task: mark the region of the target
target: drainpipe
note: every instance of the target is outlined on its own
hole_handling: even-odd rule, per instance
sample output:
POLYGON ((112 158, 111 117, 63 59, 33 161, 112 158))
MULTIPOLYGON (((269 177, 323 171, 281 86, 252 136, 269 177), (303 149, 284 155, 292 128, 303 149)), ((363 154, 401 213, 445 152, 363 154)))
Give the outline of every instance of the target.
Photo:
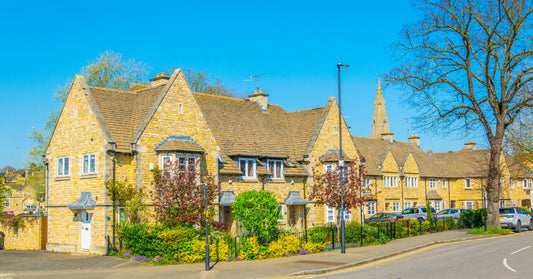
POLYGON ((448 183, 447 179, 446 178, 446 182, 448 185, 447 184, 448 190, 448 208, 451 208, 451 183, 448 183))
MULTIPOLYGON (((114 190, 112 194, 113 212, 112 216, 113 215, 112 219, 113 225, 112 223, 113 237, 113 248, 117 247, 116 246, 116 201, 115 192, 114 190)), ((112 163, 113 161, 112 172, 112 177, 113 187, 115 187, 116 179, 116 152, 113 152, 112 163)))
POLYGON ((49 200, 49 162, 47 158, 43 154, 43 161, 45 168, 45 190, 46 208, 46 216, 48 216, 49 200))

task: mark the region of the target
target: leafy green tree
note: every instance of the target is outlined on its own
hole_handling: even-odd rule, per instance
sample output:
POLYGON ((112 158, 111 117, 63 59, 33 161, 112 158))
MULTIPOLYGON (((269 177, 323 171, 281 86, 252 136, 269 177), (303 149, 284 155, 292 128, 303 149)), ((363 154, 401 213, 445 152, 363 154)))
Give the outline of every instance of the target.
MULTIPOLYGON (((197 72, 191 69, 182 69, 183 73, 187 81, 191 91, 201 93, 215 95, 232 97, 236 97, 235 90, 230 88, 223 84, 221 80, 212 76, 209 72, 205 71, 199 71, 197 72)), ((173 67, 166 71, 166 75, 170 75, 177 68, 173 67)))
POLYGON ((235 219, 240 222, 243 227, 252 235, 257 236, 260 242, 265 242, 273 238, 277 230, 278 221, 281 217, 278 212, 279 205, 273 193, 268 191, 261 190, 261 191, 252 190, 244 192, 238 195, 232 205, 233 214, 235 219))
POLYGON ((452 130, 479 132, 485 136, 490 148, 486 190, 488 198, 488 227, 499 227, 499 202, 501 170, 501 158, 504 138, 508 129, 521 114, 533 106, 533 94, 529 89, 533 81, 533 2, 520 0, 455 0, 451 1, 439 0, 417 0, 416 5, 420 10, 420 21, 404 27, 403 38, 398 42, 397 47, 400 58, 400 66, 391 72, 387 80, 400 86, 406 93, 408 101, 420 112, 417 121, 423 127, 448 134, 452 130))
POLYGON ((112 199, 114 198, 114 204, 120 207, 124 207, 124 216, 130 224, 137 224, 142 223, 145 219, 145 213, 146 206, 143 202, 143 192, 141 188, 137 189, 134 185, 130 183, 126 180, 122 181, 123 180, 108 180, 105 184, 107 191, 108 196, 112 199))

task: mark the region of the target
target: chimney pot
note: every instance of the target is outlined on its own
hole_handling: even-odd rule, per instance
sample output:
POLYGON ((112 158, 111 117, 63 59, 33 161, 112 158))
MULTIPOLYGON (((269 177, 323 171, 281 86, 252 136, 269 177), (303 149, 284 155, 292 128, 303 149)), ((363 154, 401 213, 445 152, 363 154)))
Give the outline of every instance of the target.
POLYGON ((415 134, 409 137, 409 142, 416 145, 418 147, 420 147, 420 137, 415 134))
POLYGON ((159 73, 155 75, 157 76, 155 77, 150 79, 151 85, 152 86, 156 86, 163 85, 167 83, 169 79, 169 77, 167 77, 165 73, 159 73))

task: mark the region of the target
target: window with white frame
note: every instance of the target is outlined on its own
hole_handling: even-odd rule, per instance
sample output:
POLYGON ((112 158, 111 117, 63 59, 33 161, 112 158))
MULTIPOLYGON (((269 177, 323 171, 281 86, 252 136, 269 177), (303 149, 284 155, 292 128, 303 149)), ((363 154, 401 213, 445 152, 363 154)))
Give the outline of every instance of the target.
POLYGON ((432 205, 436 212, 440 211, 440 201, 436 200, 435 199, 432 203, 432 205))
MULTIPOLYGON (((344 210, 344 221, 346 222, 350 222, 351 220, 351 212, 345 209, 344 210)), ((340 212, 339 213, 340 215, 340 212)))
POLYGON ((190 156, 186 156, 178 155, 177 157, 177 161, 179 170, 195 170, 196 166, 196 157, 190 156))
POLYGON ((514 189, 514 181, 512 178, 510 181, 510 189, 514 189))
POLYGON ((96 172, 96 154, 94 153, 90 153, 92 154, 83 154, 82 163, 82 174, 92 174, 96 172))
POLYGON ((447 188, 447 179, 442 179, 441 182, 442 188, 447 188))
POLYGON ((284 222, 285 218, 285 209, 284 204, 280 204, 278 208, 278 218, 279 216, 278 222, 284 222))
POLYGON ((400 202, 392 202, 392 211, 395 212, 400 212, 400 202))
POLYGON ((528 178, 530 179, 523 179, 523 189, 531 189, 532 187, 532 179, 528 178))
POLYGON ((392 188, 393 187, 397 187, 397 176, 385 176, 383 177, 384 181, 384 187, 392 188))
POLYGON ((273 179, 283 179, 283 161, 281 160, 269 160, 271 159, 267 160, 267 169, 270 174, 270 177, 273 179))
POLYGON ((471 178, 466 178, 465 181, 465 189, 472 189, 471 178))
POLYGON ((364 180, 363 189, 370 189, 372 184, 371 182, 371 178, 367 177, 365 177, 364 180))
POLYGON ((170 175, 171 172, 172 158, 170 155, 162 155, 160 158, 160 167, 163 172, 163 176, 168 175, 166 176, 170 175))
POLYGON ((326 205, 325 206, 325 211, 326 217, 325 215, 326 221, 326 223, 334 223, 335 221, 335 209, 334 207, 330 207, 326 205))
POLYGON ((501 199, 499 202, 499 206, 501 207, 505 207, 505 200, 501 199))
POLYGON ((464 201, 464 203, 465 209, 470 210, 468 209, 472 209, 474 208, 474 204, 473 201, 464 201))
POLYGON ((369 201, 367 205, 367 212, 368 216, 372 216, 372 215, 376 214, 376 202, 374 201, 369 201))
POLYGON ((446 209, 446 201, 442 201, 441 203, 442 207, 442 209, 446 209))
POLYGON ((4 203, 4 207, 7 207, 5 208, 10 207, 10 200, 8 199, 6 199, 4 203))
POLYGON ((256 161, 255 159, 247 158, 239 158, 239 167, 242 173, 242 178, 245 179, 255 179, 256 177, 256 161))
POLYGON ((429 181, 429 188, 432 189, 436 189, 436 179, 434 178, 430 178, 429 181))
POLYGON ((418 177, 412 177, 408 176, 407 178, 406 176, 406 187, 409 188, 417 188, 418 186, 418 177))
POLYGON ((57 169, 57 175, 60 176, 68 176, 69 174, 69 157, 60 157, 58 158, 57 169))
POLYGON ((404 208, 402 209, 410 208, 411 206, 411 202, 407 201, 405 201, 404 204, 404 208))

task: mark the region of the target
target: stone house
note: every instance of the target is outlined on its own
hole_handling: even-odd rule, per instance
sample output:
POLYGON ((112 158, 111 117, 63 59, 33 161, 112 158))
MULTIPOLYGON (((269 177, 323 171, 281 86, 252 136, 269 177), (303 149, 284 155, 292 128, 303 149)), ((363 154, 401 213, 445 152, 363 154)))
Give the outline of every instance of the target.
MULTIPOLYGON (((467 142, 462 150, 439 153, 434 153, 429 150, 425 153, 420 147, 420 138, 416 135, 411 136, 408 142, 396 141, 390 130, 385 108, 385 102, 379 82, 375 104, 372 131, 370 138, 352 137, 357 150, 366 161, 367 174, 365 181, 367 200, 365 211, 367 217, 377 212, 400 212, 407 207, 425 206, 427 200, 436 211, 446 208, 454 208, 477 209, 485 206, 485 190, 488 170, 489 150, 477 150, 474 141, 467 142)), ((515 162, 507 156, 502 156, 502 177, 500 206, 531 206, 530 194, 532 170, 515 162)))
MULTIPOLYGON (((246 190, 261 189, 272 191, 280 203, 281 224, 299 229, 321 225, 335 217, 335 210, 315 206, 307 199, 311 168, 319 164, 320 158, 333 161, 339 159, 338 132, 338 107, 333 97, 323 107, 287 112, 278 105, 268 103, 268 95, 259 90, 245 99, 209 95, 191 92, 181 70, 176 70, 170 77, 159 75, 151 80, 151 85, 136 85, 127 90, 114 90, 87 86, 82 76, 76 76, 71 87, 45 154, 47 190, 48 239, 47 250, 70 252, 87 251, 94 253, 105 253, 107 236, 113 235, 113 205, 104 185, 106 181, 113 179, 127 180, 148 193, 152 190, 152 171, 157 165, 162 169, 168 160, 183 165, 198 163, 203 175, 212 174, 219 189, 217 207, 220 221, 232 222, 231 205, 236 195, 246 190)), ((357 158, 357 152, 350 138, 349 130, 343 120, 344 157, 357 158)), ((145 202, 151 204, 149 197, 145 202)))

